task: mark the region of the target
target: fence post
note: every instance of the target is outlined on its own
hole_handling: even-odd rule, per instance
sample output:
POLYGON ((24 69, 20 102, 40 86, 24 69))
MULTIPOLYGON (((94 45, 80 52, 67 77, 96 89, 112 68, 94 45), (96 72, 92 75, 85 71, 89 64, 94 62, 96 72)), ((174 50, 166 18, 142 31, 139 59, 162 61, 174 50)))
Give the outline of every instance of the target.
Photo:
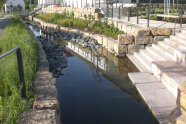
POLYGON ((109 17, 109 9, 108 0, 107 1, 107 17, 109 17))
POLYGON ((22 56, 20 48, 18 48, 16 52, 17 56, 17 62, 18 66, 19 78, 21 86, 21 95, 23 99, 26 99, 26 89, 24 76, 24 72, 23 65, 22 56))

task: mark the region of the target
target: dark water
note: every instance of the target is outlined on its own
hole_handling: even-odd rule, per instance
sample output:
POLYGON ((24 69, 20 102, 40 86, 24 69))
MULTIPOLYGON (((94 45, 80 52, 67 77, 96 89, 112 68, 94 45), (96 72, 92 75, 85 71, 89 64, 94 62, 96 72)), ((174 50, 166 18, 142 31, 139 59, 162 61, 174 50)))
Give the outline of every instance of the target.
POLYGON ((99 69, 95 66, 97 62, 90 63, 89 59, 88 59, 91 55, 89 50, 80 47, 74 44, 69 52, 75 56, 68 57, 68 67, 62 71, 69 74, 67 75, 57 78, 57 87, 59 95, 61 108, 61 116, 63 124, 155 124, 156 122, 153 117, 144 104, 141 100, 135 88, 129 80, 127 74, 128 72, 137 71, 136 69, 127 58, 120 59, 107 52, 106 50, 103 50, 104 57, 98 65, 99 69))
MULTIPOLYGON (((65 124, 156 124, 157 122, 142 101, 137 92, 136 89, 129 80, 127 76, 128 72, 136 72, 137 70, 131 62, 126 58, 119 58, 114 56, 104 49, 101 50, 103 54, 102 58, 98 63, 95 56, 91 54, 90 49, 82 48, 77 45, 72 44, 68 43, 67 52, 68 68, 63 69, 63 73, 68 73, 58 78, 57 79, 57 88, 59 97, 61 114, 62 123, 65 124)), ((38 30, 35 30, 35 34, 39 34, 38 30)))

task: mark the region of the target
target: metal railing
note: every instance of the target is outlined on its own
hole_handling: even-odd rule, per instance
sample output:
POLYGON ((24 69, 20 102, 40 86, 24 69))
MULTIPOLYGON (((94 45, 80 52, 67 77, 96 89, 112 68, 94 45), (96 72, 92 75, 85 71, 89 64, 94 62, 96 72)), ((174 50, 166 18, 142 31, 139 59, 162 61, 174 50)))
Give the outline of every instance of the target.
POLYGON ((26 99, 26 88, 24 76, 24 71, 23 66, 22 55, 20 47, 15 47, 17 48, 14 48, 11 50, 7 52, 2 55, 0 55, 0 60, 6 57, 11 54, 11 53, 16 52, 17 58, 17 64, 19 76, 19 79, 21 87, 21 97, 24 99, 26 99))

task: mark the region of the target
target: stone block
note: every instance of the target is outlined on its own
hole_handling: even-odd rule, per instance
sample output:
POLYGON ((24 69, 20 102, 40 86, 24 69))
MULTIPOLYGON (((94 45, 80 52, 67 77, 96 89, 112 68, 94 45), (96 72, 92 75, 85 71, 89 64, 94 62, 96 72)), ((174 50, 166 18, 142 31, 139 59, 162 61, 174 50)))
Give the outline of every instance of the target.
POLYGON ((140 48, 141 49, 144 49, 146 47, 143 45, 138 45, 134 44, 132 45, 128 45, 128 54, 133 54, 134 52, 138 52, 140 48))
POLYGON ((40 110, 43 109, 41 110, 46 109, 56 109, 58 105, 58 103, 57 98, 49 95, 38 94, 34 96, 35 100, 33 105, 33 109, 37 109, 40 110))
POLYGON ((115 43, 114 46, 114 50, 115 54, 119 55, 123 54, 127 54, 127 45, 120 45, 117 43, 115 43))
POLYGON ((117 41, 111 38, 108 38, 108 50, 110 51, 114 51, 114 45, 116 42, 117 41))
POLYGON ((108 38, 107 37, 103 37, 103 47, 108 48, 108 38))
POLYGON ((28 110, 24 112, 20 115, 19 116, 17 119, 18 120, 18 124, 40 124, 38 123, 45 124, 54 124, 58 123, 57 120, 58 120, 57 118, 57 114, 56 110, 47 109, 45 110, 37 110, 31 109, 29 110, 28 110))
POLYGON ((177 106, 179 106, 183 108, 185 111, 186 109, 186 82, 184 82, 180 83, 180 85, 178 87, 178 91, 177 102, 177 106))
POLYGON ((155 36, 154 39, 154 41, 162 41, 166 38, 169 38, 171 36, 155 36))
POLYGON ((135 35, 139 37, 143 36, 147 36, 151 35, 151 31, 148 29, 136 29, 135 31, 135 35))
POLYGON ((154 38, 151 36, 141 35, 142 36, 137 35, 139 36, 136 36, 135 40, 135 44, 139 45, 144 44, 150 44, 154 42, 154 38))
POLYGON ((129 34, 119 34, 118 37, 118 41, 119 45, 123 45, 130 44, 134 42, 134 36, 129 34))
POLYGON ((183 108, 177 107, 171 112, 169 119, 169 124, 186 124, 186 119, 185 110, 181 109, 183 108))
POLYGON ((157 29, 151 29, 153 36, 158 36, 156 35, 163 36, 167 36, 171 34, 171 30, 167 28, 161 28, 157 29))
POLYGON ((97 40, 99 44, 103 44, 103 37, 102 36, 97 34, 93 34, 92 37, 93 38, 97 40))

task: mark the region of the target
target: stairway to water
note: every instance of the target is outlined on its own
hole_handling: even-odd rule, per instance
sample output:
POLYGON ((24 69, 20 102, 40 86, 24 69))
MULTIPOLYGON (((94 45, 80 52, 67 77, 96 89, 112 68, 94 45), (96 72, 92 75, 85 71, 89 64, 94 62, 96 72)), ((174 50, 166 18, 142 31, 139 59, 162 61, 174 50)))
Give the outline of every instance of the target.
POLYGON ((150 109, 157 119, 159 123, 168 123, 170 113, 176 106, 177 88, 180 82, 186 81, 186 30, 182 30, 181 33, 178 33, 174 36, 170 36, 170 38, 166 38, 164 41, 160 41, 156 44, 152 44, 152 46, 146 48, 134 53, 134 55, 128 55, 128 57, 135 65, 138 68, 140 72, 132 73, 128 74, 130 78, 135 85, 150 109))

